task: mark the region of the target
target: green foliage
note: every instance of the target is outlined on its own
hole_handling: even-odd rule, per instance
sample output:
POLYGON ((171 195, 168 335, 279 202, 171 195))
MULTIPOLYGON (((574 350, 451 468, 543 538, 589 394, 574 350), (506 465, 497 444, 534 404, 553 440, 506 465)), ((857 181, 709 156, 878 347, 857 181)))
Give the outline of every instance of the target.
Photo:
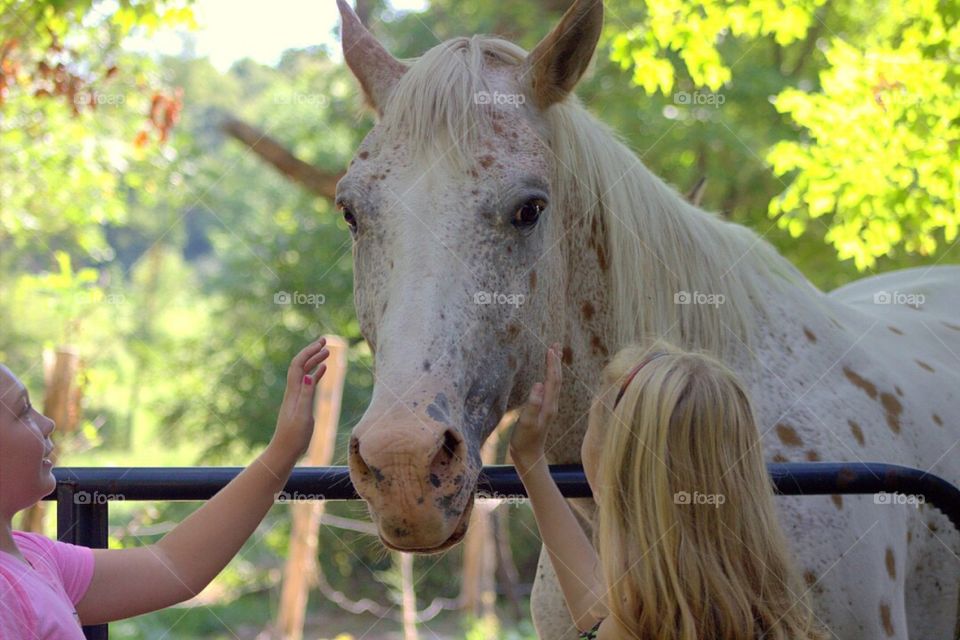
POLYGON ((610 58, 624 69, 633 69, 633 82, 650 94, 661 92, 668 95, 674 86, 676 67, 680 67, 688 74, 695 86, 703 86, 716 91, 732 79, 732 65, 724 62, 719 46, 727 37, 755 39, 772 36, 778 45, 786 46, 804 37, 814 18, 814 11, 826 0, 806 0, 784 3, 773 0, 709 0, 693 3, 682 0, 644 2, 638 16, 634 5, 621 7, 615 2, 610 6, 607 27, 611 40, 610 58))
MULTIPOLYGON (((756 147, 748 139, 742 142, 772 163, 774 175, 793 181, 764 208, 793 239, 812 229, 833 246, 841 260, 852 259, 858 270, 910 261, 908 255, 934 256, 937 249, 954 243, 960 218, 958 124, 960 120, 957 64, 960 53, 960 4, 956 0, 876 3, 853 0, 827 5, 821 0, 784 3, 767 0, 611 3, 607 25, 610 61, 632 72, 632 82, 649 94, 673 95, 675 105, 684 103, 702 87, 727 98, 745 84, 763 82, 773 64, 773 86, 767 85, 778 113, 788 117, 793 129, 783 129, 774 117, 759 120, 774 127, 756 147), (749 53, 756 48, 772 52, 761 70, 750 64, 749 53)), ((726 127, 738 136, 752 123, 738 114, 726 127)), ((742 115, 763 113, 764 94, 742 115)))
POLYGON ((810 218, 833 216, 826 239, 835 246, 841 259, 853 258, 859 269, 874 266, 877 256, 888 255, 900 245, 908 252, 929 255, 936 250, 939 236, 948 244, 955 242, 960 221, 960 89, 955 59, 925 57, 926 46, 949 37, 954 56, 960 53, 960 25, 955 24, 947 35, 941 25, 928 25, 923 38, 911 27, 898 48, 874 48, 865 52, 836 39, 826 53, 829 66, 821 75, 821 91, 816 93, 787 89, 778 96, 775 107, 807 130, 801 141, 781 141, 767 154, 776 175, 797 174, 785 193, 771 202, 770 215, 784 214, 777 222, 798 238, 810 218))
POLYGON ((182 4, 159 1, 110 3, 90 1, 46 2, 0 0, 0 174, 5 178, 0 183, 0 265, 4 270, 38 244, 50 250, 77 251, 99 262, 113 258, 103 234, 103 226, 124 224, 130 204, 157 193, 157 171, 169 161, 172 149, 144 144, 149 138, 145 117, 156 97, 157 71, 149 60, 124 53, 118 46, 134 30, 193 21, 190 9, 182 4))

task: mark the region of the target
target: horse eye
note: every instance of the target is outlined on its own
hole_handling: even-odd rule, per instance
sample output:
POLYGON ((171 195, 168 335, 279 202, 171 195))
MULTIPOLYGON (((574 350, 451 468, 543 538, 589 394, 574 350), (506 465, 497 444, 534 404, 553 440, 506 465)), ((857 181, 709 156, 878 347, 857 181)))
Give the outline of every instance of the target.
POLYGON ((337 207, 342 213, 343 217, 351 232, 356 232, 357 228, 357 221, 355 215, 350 207, 342 202, 338 202, 337 207))
POLYGON ((532 227, 538 220, 546 206, 546 202, 542 199, 538 198, 534 198, 521 205, 514 213, 511 222, 516 228, 525 228, 532 227))

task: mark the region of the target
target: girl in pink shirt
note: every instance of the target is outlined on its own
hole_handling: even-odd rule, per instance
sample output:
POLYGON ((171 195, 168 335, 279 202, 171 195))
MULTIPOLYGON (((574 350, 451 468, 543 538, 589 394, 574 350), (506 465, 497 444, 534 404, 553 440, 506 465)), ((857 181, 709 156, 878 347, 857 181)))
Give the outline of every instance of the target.
POLYGON ((275 432, 265 451, 220 492, 154 545, 127 549, 91 549, 53 541, 39 535, 12 531, 12 517, 53 491, 57 483, 52 473, 50 436, 55 424, 32 407, 25 386, 5 367, 0 364, 0 640, 84 640, 81 625, 101 624, 154 611, 194 597, 222 570, 258 525, 283 487, 298 458, 305 452, 313 431, 312 413, 314 382, 325 374, 327 351, 323 338, 304 348, 292 361, 275 432))

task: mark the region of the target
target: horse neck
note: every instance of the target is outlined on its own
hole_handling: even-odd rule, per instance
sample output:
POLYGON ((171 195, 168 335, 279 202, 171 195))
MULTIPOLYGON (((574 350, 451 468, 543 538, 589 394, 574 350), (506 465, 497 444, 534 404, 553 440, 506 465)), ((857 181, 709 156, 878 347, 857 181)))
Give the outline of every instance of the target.
MULTIPOLYGON (((609 164, 623 167, 635 162, 636 168, 610 187, 603 184, 591 185, 595 193, 603 194, 594 211, 578 202, 568 209, 567 303, 567 332, 580 347, 575 356, 591 358, 598 370, 624 345, 653 337, 664 338, 684 348, 709 350, 743 371, 763 348, 770 348, 771 323, 785 333, 808 333, 811 325, 823 332, 840 330, 834 319, 843 305, 825 296, 769 244, 744 226, 727 222, 686 202, 679 194, 647 170, 629 150, 612 138, 609 146, 621 155, 609 164), (677 295, 700 296, 684 305, 677 295), (714 296, 719 303, 712 307, 702 296, 714 296)), ((586 176, 601 174, 601 168, 585 172, 586 176)))

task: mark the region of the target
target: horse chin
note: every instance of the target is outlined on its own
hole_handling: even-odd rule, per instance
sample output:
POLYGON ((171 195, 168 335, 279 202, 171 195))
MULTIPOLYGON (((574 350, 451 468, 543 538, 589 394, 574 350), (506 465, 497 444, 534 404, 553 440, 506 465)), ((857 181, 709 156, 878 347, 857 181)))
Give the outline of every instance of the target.
POLYGON ((454 530, 447 540, 440 544, 432 547, 400 547, 393 544, 384 538, 382 534, 378 535, 382 544, 386 547, 392 550, 408 553, 413 553, 427 555, 439 553, 448 549, 459 543, 464 537, 468 528, 472 511, 474 504, 474 498, 472 495, 461 514, 454 530))

